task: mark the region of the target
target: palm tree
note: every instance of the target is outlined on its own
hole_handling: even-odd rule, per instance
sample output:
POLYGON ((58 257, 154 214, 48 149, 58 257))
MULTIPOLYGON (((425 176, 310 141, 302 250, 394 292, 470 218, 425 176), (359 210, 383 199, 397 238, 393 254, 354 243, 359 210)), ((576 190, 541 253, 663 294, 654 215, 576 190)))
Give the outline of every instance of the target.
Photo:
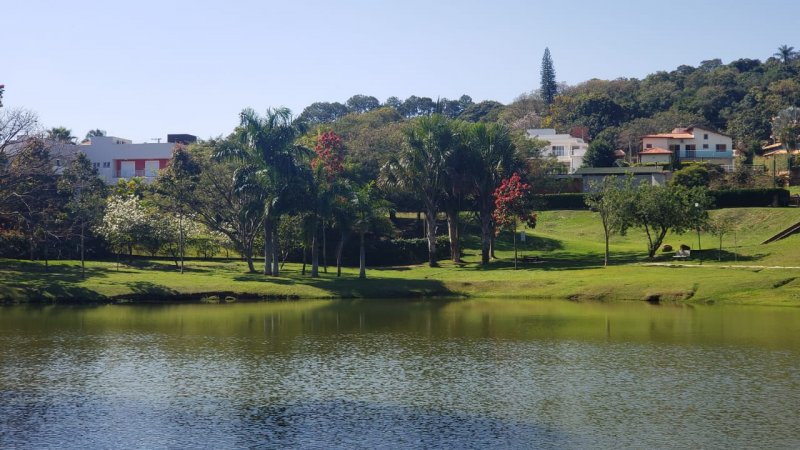
POLYGON ((790 46, 784 44, 779 47, 777 52, 772 55, 780 60, 781 60, 783 64, 787 64, 791 61, 797 56, 797 52, 794 51, 794 47, 790 46))
POLYGON ((469 151, 469 158, 472 169, 472 192, 475 197, 478 215, 481 225, 481 264, 488 265, 490 257, 490 246, 494 232, 492 218, 492 213, 495 207, 493 194, 503 178, 511 173, 516 163, 516 149, 511 137, 510 130, 505 125, 497 123, 477 123, 469 125, 468 129, 464 131, 464 141, 469 151))
POLYGON ((436 267, 436 219, 445 186, 447 163, 454 146, 453 134, 448 120, 439 113, 417 118, 412 126, 405 131, 405 142, 398 155, 387 163, 382 172, 382 182, 386 185, 399 188, 418 195, 422 201, 426 217, 426 235, 428 243, 429 263, 431 267, 436 267))
POLYGON ((291 111, 287 108, 282 107, 275 109, 268 109, 264 117, 259 116, 254 110, 247 108, 240 113, 240 124, 235 131, 236 145, 223 147, 214 157, 219 158, 233 158, 239 160, 242 165, 235 172, 235 183, 238 190, 251 192, 260 196, 263 209, 264 237, 264 274, 278 276, 279 270, 278 221, 283 210, 288 206, 286 197, 291 193, 290 185, 296 180, 302 170, 300 159, 308 153, 307 149, 296 144, 296 140, 304 131, 302 124, 298 122, 293 122, 291 111))
POLYGON ((47 138, 62 143, 74 143, 76 137, 72 136, 72 131, 62 126, 58 126, 47 130, 47 138))
POLYGON ((385 220, 388 209, 388 202, 378 197, 372 181, 362 187, 353 191, 351 199, 352 210, 354 214, 353 228, 359 235, 359 278, 366 278, 365 238, 365 234, 371 229, 375 227, 380 220, 385 220))

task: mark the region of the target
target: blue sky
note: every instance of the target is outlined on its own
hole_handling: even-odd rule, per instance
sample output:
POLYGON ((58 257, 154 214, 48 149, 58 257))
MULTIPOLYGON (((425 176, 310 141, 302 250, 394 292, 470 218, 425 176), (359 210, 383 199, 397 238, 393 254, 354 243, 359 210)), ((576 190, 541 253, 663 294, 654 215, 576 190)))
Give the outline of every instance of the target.
POLYGON ((314 101, 344 101, 354 94, 373 95, 382 101, 392 95, 404 98, 410 95, 456 98, 465 93, 477 101, 488 99, 508 103, 520 94, 538 88, 541 57, 545 47, 550 47, 559 81, 575 84, 591 78, 643 77, 658 70, 671 70, 682 64, 696 65, 707 59, 769 58, 780 44, 800 47, 800 0, 724 1, 542 1, 503 0, 481 1, 356 0, 346 1, 152 1, 118 2, 13 0, 0 8, 0 84, 6 84, 5 107, 25 107, 38 113, 44 127, 64 125, 80 137, 94 127, 141 142, 171 133, 191 133, 203 138, 230 133, 243 107, 264 111, 267 107, 288 106, 297 114, 314 101))

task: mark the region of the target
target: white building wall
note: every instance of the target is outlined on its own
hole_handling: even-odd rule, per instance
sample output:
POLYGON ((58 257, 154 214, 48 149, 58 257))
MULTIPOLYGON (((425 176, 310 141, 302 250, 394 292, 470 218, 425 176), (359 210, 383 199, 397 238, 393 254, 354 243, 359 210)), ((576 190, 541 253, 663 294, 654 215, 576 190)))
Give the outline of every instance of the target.
POLYGON ((531 139, 537 139, 547 141, 551 144, 541 150, 544 156, 555 156, 557 160, 568 168, 568 172, 572 173, 582 166, 583 162, 583 158, 588 148, 588 146, 583 139, 574 137, 568 134, 557 134, 554 129, 528 129, 527 136, 531 139), (564 151, 560 154, 556 154, 555 147, 562 147, 564 151))
POLYGON ((98 163, 98 171, 101 178, 109 184, 116 183, 115 160, 138 159, 149 159, 154 160, 171 158, 175 143, 144 143, 134 144, 130 140, 109 136, 90 138, 90 143, 79 146, 79 150, 85 153, 92 163, 98 163))

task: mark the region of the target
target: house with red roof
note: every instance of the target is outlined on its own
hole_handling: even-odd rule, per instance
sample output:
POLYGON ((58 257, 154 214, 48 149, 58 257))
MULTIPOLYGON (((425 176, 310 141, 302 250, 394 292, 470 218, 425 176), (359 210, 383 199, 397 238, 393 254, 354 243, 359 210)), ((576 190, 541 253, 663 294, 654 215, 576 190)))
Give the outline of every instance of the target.
POLYGON ((707 128, 693 126, 685 128, 676 128, 668 133, 646 135, 642 137, 642 149, 639 154, 640 162, 669 162, 670 160, 706 162, 723 166, 727 170, 732 171, 734 154, 732 141, 731 137, 707 128))

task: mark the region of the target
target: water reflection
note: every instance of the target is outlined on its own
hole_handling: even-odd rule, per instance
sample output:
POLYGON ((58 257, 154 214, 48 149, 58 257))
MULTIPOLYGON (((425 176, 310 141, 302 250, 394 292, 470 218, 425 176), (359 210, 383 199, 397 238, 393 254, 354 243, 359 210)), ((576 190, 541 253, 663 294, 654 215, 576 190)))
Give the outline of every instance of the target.
POLYGON ((735 446, 797 447, 800 397, 800 312, 792 309, 666 306, 525 301, 391 302, 382 301, 313 301, 303 302, 216 305, 64 307, 0 307, 0 447, 284 447, 337 448, 632 447, 712 447, 735 446))

